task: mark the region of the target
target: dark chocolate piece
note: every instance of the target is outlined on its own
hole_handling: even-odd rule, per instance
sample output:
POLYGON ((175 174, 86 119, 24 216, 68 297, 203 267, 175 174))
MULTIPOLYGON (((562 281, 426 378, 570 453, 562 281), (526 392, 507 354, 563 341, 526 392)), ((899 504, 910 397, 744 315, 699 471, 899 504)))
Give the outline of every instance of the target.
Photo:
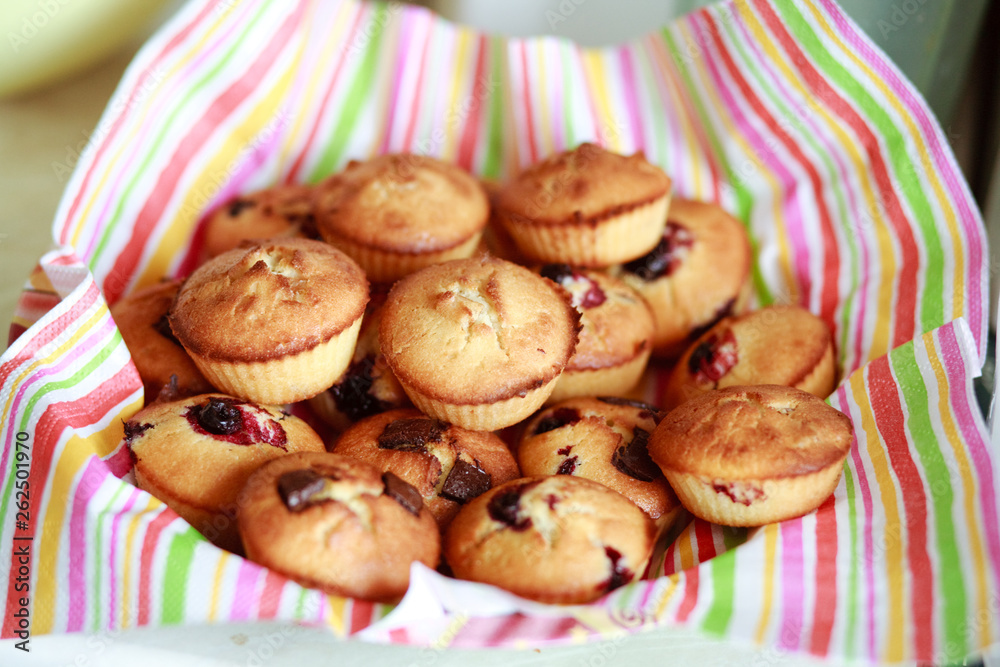
POLYGON ((252 208, 256 206, 256 202, 245 199, 236 199, 230 203, 228 210, 228 216, 235 217, 239 216, 244 209, 252 208))
POLYGON ((152 326, 158 333, 176 345, 181 346, 179 341, 174 334, 169 324, 168 313, 164 313, 152 326))
POLYGON ((407 451, 427 452, 427 443, 440 442, 447 426, 438 421, 426 418, 410 418, 396 420, 388 424, 378 438, 377 443, 379 448, 407 451))
POLYGON ((382 475, 382 480, 384 484, 384 494, 391 497, 413 515, 418 516, 423 506, 423 500, 418 490, 413 486, 398 476, 391 472, 387 472, 382 475))
POLYGON ((370 393, 373 383, 374 358, 369 355, 360 360, 352 363, 341 381, 329 389, 338 410, 345 414, 351 421, 358 421, 364 418, 387 410, 390 406, 370 393))
POLYGON ((300 512, 312 505, 329 500, 325 498, 321 499, 313 499, 325 488, 327 478, 310 469, 302 469, 284 473, 278 479, 277 483, 279 495, 288 510, 292 512, 300 512))
POLYGON ((468 463, 461 459, 457 459, 455 463, 444 482, 440 494, 444 498, 462 504, 467 502, 487 491, 491 488, 491 476, 476 465, 468 463))
POLYGON ((667 223, 663 235, 655 248, 645 255, 624 265, 624 270, 637 276, 648 283, 662 276, 670 276, 682 263, 687 251, 693 244, 695 239, 689 229, 673 221, 667 223))
POLYGON ((611 405, 632 407, 649 413, 658 422, 664 413, 658 408, 652 404, 641 401, 629 399, 623 397, 603 396, 596 399, 602 402, 611 405))
POLYGON ((540 420, 534 430, 534 434, 537 435, 580 421, 581 417, 579 411, 573 408, 560 407, 555 409, 540 420))
POLYGON ((621 472, 639 481, 648 482, 652 481, 663 473, 651 458, 648 451, 649 432, 636 426, 633 430, 633 439, 628 443, 617 449, 612 456, 612 464, 621 472))

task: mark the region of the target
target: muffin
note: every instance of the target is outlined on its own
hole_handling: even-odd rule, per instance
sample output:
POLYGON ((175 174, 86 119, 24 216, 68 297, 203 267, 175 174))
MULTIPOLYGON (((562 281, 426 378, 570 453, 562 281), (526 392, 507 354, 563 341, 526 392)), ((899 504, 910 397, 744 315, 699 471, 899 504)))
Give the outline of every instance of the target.
POLYGON ((166 386, 170 385, 172 375, 176 378, 176 392, 188 395, 210 392, 214 389, 173 334, 167 320, 167 315, 181 283, 175 280, 160 283, 140 290, 119 300, 110 307, 111 314, 117 325, 143 383, 145 402, 150 404, 166 386))
POLYGON ((832 333, 821 319, 802 307, 778 305, 768 307, 736 317, 725 317, 694 342, 680 358, 672 371, 665 390, 664 406, 670 409, 697 395, 713 389, 736 385, 779 384, 795 387, 824 398, 833 392, 835 381, 835 365, 832 333))
POLYGON ((137 485, 162 501, 216 545, 237 553, 241 550, 236 524, 236 504, 239 492, 255 470, 268 461, 300 451, 324 452, 325 448, 321 439, 305 422, 275 407, 255 404, 222 394, 213 393, 191 397, 173 402, 157 402, 136 413, 125 425, 125 444, 132 458, 137 485))
POLYGON ((214 257, 239 246, 243 241, 281 237, 302 236, 316 238, 314 214, 313 188, 305 185, 289 184, 275 186, 237 197, 214 209, 205 220, 203 245, 205 254, 209 257, 214 257))
POLYGON ((364 162, 351 161, 344 171, 334 175, 317 186, 317 229, 322 238, 341 249, 356 260, 372 282, 390 283, 425 266, 471 256, 477 248, 489 217, 489 205, 486 193, 478 181, 458 166, 427 156, 407 154, 381 155, 364 162))
POLYGON ((417 561, 433 569, 440 559, 440 536, 436 522, 413 487, 391 473, 382 473, 367 463, 338 454, 309 452, 287 456, 261 467, 248 482, 239 499, 238 525, 248 558, 306 586, 320 589, 330 594, 389 603, 398 601, 408 589, 411 564, 417 561))
POLYGON ((743 225, 719 206, 711 203, 674 198, 670 205, 666 226, 655 248, 643 256, 615 268, 613 272, 646 298, 653 310, 655 322, 654 355, 669 360, 676 359, 693 341, 722 317, 742 313, 749 299, 752 256, 750 242, 743 225))
POLYGON ((565 151, 528 167, 499 190, 495 201, 497 218, 524 254, 537 263, 567 263, 574 266, 598 268, 629 261, 647 253, 657 244, 664 227, 671 190, 671 179, 658 167, 649 163, 641 152, 628 156, 616 154, 593 144, 585 143, 572 150, 565 151))
POLYGON ((290 238, 250 243, 245 246, 222 254, 200 266, 183 284, 168 317, 172 331, 210 382, 222 391, 259 403, 276 404, 295 402, 314 396, 334 384, 350 364, 368 297, 368 283, 361 269, 348 257, 325 242, 306 239, 290 238))
POLYGON ((415 409, 398 409, 372 416, 357 423, 342 434, 336 441, 331 451, 368 462, 383 472, 392 472, 415 487, 441 527, 447 526, 461 506, 492 487, 520 476, 517 464, 509 449, 499 437, 490 432, 472 431, 432 419, 415 409))
POLYGON ((652 349, 654 322, 649 306, 637 292, 618 279, 599 271, 573 268, 565 264, 550 264, 542 267, 541 274, 560 285, 571 294, 573 305, 581 314, 581 330, 576 348, 547 402, 553 403, 576 396, 613 395, 625 395, 635 387, 646 368, 652 349))
POLYGON ((517 479, 487 491, 462 508, 446 531, 444 542, 444 557, 457 578, 492 584, 526 598, 546 603, 577 604, 589 603, 643 575, 653 547, 656 530, 652 520, 630 500, 605 486, 581 477, 557 475, 517 479))
POLYGON ((548 398, 575 348, 580 320, 563 289, 526 268, 501 259, 483 256, 428 267, 397 282, 390 292, 381 318, 380 343, 385 359, 416 407, 429 416, 472 430, 495 430, 518 423, 536 410, 548 398))
POLYGON ((665 413, 648 404, 614 397, 579 397, 546 408, 533 417, 525 427, 517 450, 520 469, 525 476, 546 475, 574 475, 598 482, 624 495, 640 507, 662 530, 668 530, 680 513, 681 506, 663 475, 646 450, 649 437, 665 413))
POLYGON ((310 409, 338 434, 362 419, 388 410, 410 406, 409 398, 389 368, 380 350, 378 332, 381 319, 381 310, 385 300, 385 292, 373 294, 363 319, 358 339, 350 365, 340 379, 331 387, 308 400, 310 409))
POLYGON ((854 438, 850 418, 810 393, 782 385, 731 386, 700 395, 670 412, 652 433, 648 449, 653 460, 659 465, 685 507, 694 515, 711 522, 731 526, 756 526, 797 517, 817 509, 832 493, 839 480, 854 438))

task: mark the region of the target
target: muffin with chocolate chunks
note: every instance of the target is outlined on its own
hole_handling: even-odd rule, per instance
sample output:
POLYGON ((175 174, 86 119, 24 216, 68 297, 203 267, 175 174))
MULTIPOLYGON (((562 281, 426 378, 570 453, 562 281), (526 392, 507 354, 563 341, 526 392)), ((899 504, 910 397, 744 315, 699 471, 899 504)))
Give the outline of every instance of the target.
POLYGON ((259 469, 250 479, 240 495, 238 525, 248 558, 308 587, 317 588, 331 594, 384 602, 398 601, 408 589, 411 564, 418 561, 433 569, 440 558, 440 536, 435 520, 415 488, 391 473, 383 473, 364 461, 328 452, 286 456, 259 469))
POLYGON ((580 397, 549 406, 532 418, 523 431, 518 449, 518 460, 524 475, 573 475, 593 480, 611 488, 632 500, 655 521, 662 530, 668 530, 681 513, 681 505, 658 467, 646 452, 649 436, 665 414, 652 405, 615 397, 580 397))
POLYGON ((445 558, 457 578, 492 584, 526 598, 546 603, 579 604, 591 602, 643 575, 654 544, 656 531, 653 521, 631 501, 607 487, 582 477, 556 475, 516 479, 491 489, 463 507, 448 528, 444 542, 445 558))
POLYGON ((520 476, 515 459, 503 441, 491 432, 473 431, 435 420, 414 409, 397 409, 368 417, 349 428, 337 439, 331 451, 357 458, 372 464, 382 471, 394 473, 414 486, 442 528, 446 527, 461 506, 492 487, 520 476))

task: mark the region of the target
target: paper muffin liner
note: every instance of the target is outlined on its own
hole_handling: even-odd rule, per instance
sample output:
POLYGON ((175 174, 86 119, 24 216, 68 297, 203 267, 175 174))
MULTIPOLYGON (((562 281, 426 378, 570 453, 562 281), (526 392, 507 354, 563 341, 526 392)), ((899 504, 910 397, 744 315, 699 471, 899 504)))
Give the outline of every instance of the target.
MULTIPOLYGON (((511 39, 457 27, 420 8, 343 1, 249 2, 189 3, 145 45, 129 68, 74 171, 52 226, 56 246, 31 277, 11 329, 16 339, 0 359, 0 555, 5 568, 3 637, 110 630, 139 626, 274 620, 314 624, 371 641, 462 647, 534 647, 614 636, 656 626, 680 625, 774 650, 860 660, 958 662, 1000 640, 1000 529, 996 459, 971 386, 986 356, 988 259, 982 222, 941 129, 912 86, 831 0, 732 0, 693 14, 626 44, 592 51, 557 38, 511 39), (396 608, 323 595, 210 545, 161 503, 128 482, 129 459, 120 446, 123 422, 142 406, 140 380, 105 305, 139 286, 191 273, 199 258, 202 213, 232 196, 277 183, 316 183, 354 159, 409 149, 450 160, 484 179, 503 180, 533 161, 588 140, 625 154, 641 150, 672 177, 676 195, 717 202, 746 224, 754 246, 753 305, 798 302, 834 329, 840 385, 828 401, 853 420, 856 440, 834 494, 808 516, 751 530, 727 529, 696 520, 653 563, 647 580, 631 583, 591 606, 540 605, 415 566, 409 594, 396 608)), ((664 377, 652 372, 643 385, 647 400, 658 400, 664 377)))

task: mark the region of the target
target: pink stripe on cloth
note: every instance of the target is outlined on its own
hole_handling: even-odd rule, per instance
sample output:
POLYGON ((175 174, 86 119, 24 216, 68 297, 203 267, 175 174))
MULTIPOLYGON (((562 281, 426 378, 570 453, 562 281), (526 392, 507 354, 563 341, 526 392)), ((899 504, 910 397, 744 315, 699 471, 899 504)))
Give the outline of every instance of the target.
MULTIPOLYGON (((809 294, 813 288, 813 277, 809 267, 814 266, 809 250, 810 244, 804 232, 806 225, 801 214, 799 179, 792 174, 769 148, 769 144, 749 120, 750 104, 744 99, 738 99, 739 86, 726 80, 712 56, 703 59, 726 109, 731 111, 730 118, 750 145, 753 160, 776 176, 781 190, 785 195, 781 207, 786 215, 787 222, 782 229, 789 237, 791 246, 797 250, 791 257, 796 282, 804 294, 809 294)), ((714 53, 713 40, 709 37, 716 28, 705 15, 702 19, 701 29, 695 31, 699 48, 706 54, 714 53)), ((771 122, 761 116, 760 121, 766 124, 777 124, 776 120, 769 117, 771 122)), ((816 201, 817 207, 823 206, 823 201, 816 201)), ((693 27, 695 21, 696 15, 691 22, 693 27)))
POLYGON ((951 405, 956 414, 956 419, 979 478, 978 485, 988 546, 987 553, 995 571, 1000 571, 1000 518, 998 514, 998 502, 994 472, 985 434, 985 426, 980 415, 972 413, 970 406, 975 404, 975 398, 971 393, 971 378, 967 375, 968 366, 958 340, 954 322, 943 327, 936 333, 941 355, 949 381, 949 396, 951 405))
POLYGON ((631 44, 619 48, 619 53, 622 81, 623 95, 632 129, 631 133, 634 147, 640 147, 648 145, 642 120, 642 114, 640 110, 640 103, 637 96, 640 85, 636 77, 631 44))
MULTIPOLYGON (((233 37, 239 24, 235 21, 229 21, 225 30, 213 41, 198 51, 180 73, 170 79, 175 85, 178 95, 189 88, 184 82, 196 77, 198 72, 206 70, 205 63, 224 47, 232 45, 234 41, 233 37)), ((122 163, 116 163, 113 168, 119 174, 131 177, 140 171, 136 163, 149 158, 144 144, 137 142, 139 148, 131 150, 122 163)), ((108 222, 114 219, 112 208, 120 202, 120 192, 114 187, 106 187, 105 192, 105 199, 94 219, 108 222)), ((95 234, 90 237, 86 250, 82 256, 91 258, 96 247, 101 238, 101 234, 95 234)), ((123 178, 121 182, 124 188, 131 187, 131 182, 123 178)), ((173 91, 164 90, 160 97, 169 97, 173 91)), ((219 119, 213 118, 207 120, 214 124, 220 123, 219 119)))
POLYGON ((112 520, 109 548, 109 580, 107 629, 113 629, 118 627, 115 617, 115 610, 119 608, 117 589, 120 575, 117 569, 117 549, 119 542, 119 532, 121 522, 126 519, 131 519, 130 513, 143 492, 133 486, 120 511, 116 512, 112 520))
POLYGON ((263 581, 264 569, 248 560, 243 560, 240 564, 238 572, 228 620, 233 621, 247 620, 255 618, 254 614, 257 610, 253 609, 254 605, 260 598, 260 585, 263 581))
MULTIPOLYGON (((912 85, 904 79, 882 54, 875 51, 868 40, 848 21, 842 9, 832 0, 818 0, 823 6, 828 19, 835 25, 838 33, 847 43, 853 52, 861 56, 870 68, 878 73, 893 95, 903 102, 907 110, 918 123, 923 138, 935 162, 933 172, 942 176, 950 196, 958 209, 960 223, 969 236, 983 238, 984 228, 975 209, 970 206, 971 195, 947 144, 943 142, 938 123, 930 114, 925 102, 918 96, 914 94, 912 85)), ((984 265, 984 243, 966 244, 969 255, 967 264, 970 308, 966 308, 970 319, 970 328, 978 346, 979 355, 985 354, 986 342, 984 338, 986 324, 981 311, 975 306, 982 303, 981 277, 975 274, 975 267, 984 265)))
MULTIPOLYGON (((409 146, 409 136, 401 147, 394 145, 391 128, 395 127, 395 121, 400 104, 400 98, 408 62, 414 61, 409 57, 410 45, 415 31, 411 13, 405 13, 402 17, 402 25, 396 39, 397 48, 395 68, 390 77, 391 85, 389 100, 386 111, 385 131, 379 152, 383 154, 394 152, 400 152, 409 146)), ((430 41, 426 38, 422 58, 412 65, 417 68, 418 77, 422 78, 423 67, 427 49, 426 44, 430 41)), ((405 110, 417 109, 416 100, 420 98, 420 87, 418 83, 413 93, 413 99, 409 100, 412 107, 405 110)), ((414 119, 418 114, 412 112, 411 127, 414 119)))
POLYGON ((86 576, 85 571, 87 561, 86 552, 87 507, 96 490, 107 476, 107 469, 99 458, 92 456, 87 462, 76 486, 73 497, 69 520, 68 568, 69 572, 67 632, 74 632, 82 630, 86 609, 86 597, 84 593, 86 576))
POLYGON ((781 630, 777 639, 779 648, 799 650, 805 647, 802 623, 805 614, 804 607, 803 532, 801 520, 785 521, 780 524, 781 555, 778 564, 781 571, 781 588, 783 597, 781 630))

